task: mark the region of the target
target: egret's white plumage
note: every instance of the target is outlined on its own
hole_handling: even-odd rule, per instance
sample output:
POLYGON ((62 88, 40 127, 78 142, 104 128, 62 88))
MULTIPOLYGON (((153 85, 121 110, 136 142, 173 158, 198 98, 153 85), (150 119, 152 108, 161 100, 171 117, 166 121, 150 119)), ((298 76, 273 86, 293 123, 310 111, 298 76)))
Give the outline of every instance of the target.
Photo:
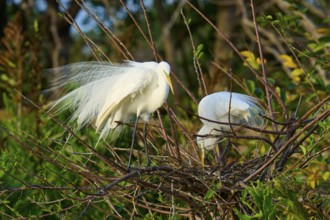
POLYGON ((72 86, 77 86, 70 90, 62 97, 55 102, 54 106, 61 105, 61 110, 69 108, 73 110, 72 120, 76 120, 79 127, 83 127, 86 123, 93 122, 97 129, 101 133, 101 137, 105 137, 110 131, 118 127, 118 122, 128 123, 135 115, 141 118, 146 122, 149 121, 151 113, 157 110, 167 100, 169 89, 173 90, 169 76, 170 72, 170 67, 168 63, 164 62, 157 63, 155 62, 146 62, 140 63, 138 62, 128 61, 121 64, 112 64, 104 62, 84 62, 72 64, 54 69, 53 71, 59 72, 61 76, 54 87, 65 88, 72 86))
POLYGON ((260 116, 264 114, 261 108, 257 105, 257 101, 255 98, 245 95, 237 93, 223 92, 218 92, 209 95, 203 98, 200 102, 198 108, 198 113, 203 124, 203 126, 198 133, 197 142, 201 149, 202 153, 202 164, 204 167, 204 154, 205 150, 210 150, 214 149, 217 145, 221 136, 222 132, 229 131, 237 126, 226 124, 220 124, 223 123, 229 123, 229 116, 230 118, 230 123, 239 124, 244 124, 252 126, 260 127, 264 124, 264 119, 260 116), (200 135, 207 135, 211 135, 208 137, 201 137, 200 135))

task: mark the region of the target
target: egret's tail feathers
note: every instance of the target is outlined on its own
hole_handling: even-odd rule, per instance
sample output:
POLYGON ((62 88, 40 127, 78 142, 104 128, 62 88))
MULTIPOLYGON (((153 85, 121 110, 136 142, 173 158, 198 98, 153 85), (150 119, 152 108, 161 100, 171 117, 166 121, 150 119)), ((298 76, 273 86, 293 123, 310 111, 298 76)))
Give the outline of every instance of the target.
POLYGON ((126 62, 122 64, 114 64, 103 62, 80 62, 60 67, 47 71, 53 73, 54 82, 51 90, 63 90, 65 95, 57 100, 51 108, 56 107, 58 112, 69 109, 73 112, 71 120, 77 120, 78 127, 82 127, 88 123, 92 123, 96 122, 96 127, 103 137, 107 135, 110 131, 118 125, 114 121, 123 121, 132 115, 123 116, 125 108, 118 112, 118 104, 137 93, 153 80, 152 70, 144 68, 144 65, 134 62, 126 62), (116 114, 112 115, 115 110, 116 114))
POLYGON ((265 115, 265 114, 263 110, 258 106, 255 103, 249 104, 252 105, 251 108, 249 108, 250 117, 248 121, 248 124, 249 126, 261 128, 265 126, 265 121, 263 117, 261 117, 265 115))

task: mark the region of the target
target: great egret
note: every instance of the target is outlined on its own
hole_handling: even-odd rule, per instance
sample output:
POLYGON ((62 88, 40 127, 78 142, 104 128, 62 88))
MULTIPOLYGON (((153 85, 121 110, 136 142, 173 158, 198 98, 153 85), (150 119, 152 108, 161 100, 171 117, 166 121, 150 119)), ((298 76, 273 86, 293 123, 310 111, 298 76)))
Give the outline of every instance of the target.
MULTIPOLYGON (((170 65, 166 62, 141 62, 127 61, 121 64, 112 64, 105 62, 86 62, 76 63, 53 69, 54 72, 61 73, 57 83, 55 83, 54 88, 64 88, 76 86, 65 95, 57 100, 53 106, 62 105, 58 110, 69 109, 73 109, 73 114, 71 120, 76 120, 79 128, 90 122, 94 123, 98 132, 100 132, 100 138, 104 138, 111 130, 116 134, 120 133, 121 127, 117 122, 128 123, 135 115, 136 118, 129 159, 128 168, 130 167, 130 163, 138 119, 141 118, 147 123, 150 119, 150 114, 157 110, 167 100, 169 89, 173 92, 173 88, 170 78, 170 65)), ((149 163, 149 157, 146 162, 149 163)))
POLYGON ((263 125, 264 121, 260 115, 264 114, 261 108, 257 104, 257 100, 253 97, 237 93, 223 92, 217 92, 204 97, 200 102, 198 108, 198 113, 202 122, 204 125, 198 133, 197 142, 201 150, 201 154, 202 166, 204 167, 205 150, 210 150, 214 149, 219 141, 222 132, 231 131, 231 129, 236 127, 238 127, 227 123, 242 124, 259 127, 263 125))

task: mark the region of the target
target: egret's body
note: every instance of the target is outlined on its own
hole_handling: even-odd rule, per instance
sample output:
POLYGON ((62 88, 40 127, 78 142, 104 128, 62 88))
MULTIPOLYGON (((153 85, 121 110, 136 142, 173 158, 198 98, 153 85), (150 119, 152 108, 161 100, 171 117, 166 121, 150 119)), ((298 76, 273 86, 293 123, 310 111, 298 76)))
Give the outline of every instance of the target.
POLYGON ((125 123, 129 122, 134 117, 141 118, 147 123, 150 118, 150 114, 158 109, 167 100, 169 89, 173 90, 171 82, 169 77, 170 73, 170 67, 168 63, 164 62, 157 63, 155 62, 146 62, 140 63, 138 62, 128 61, 122 64, 116 64, 93 62, 85 62, 73 64, 57 68, 54 71, 62 73, 61 77, 55 85, 56 87, 65 88, 73 84, 78 84, 78 87, 74 88, 61 98, 56 101, 54 105, 62 104, 61 110, 68 108, 73 109, 72 120, 76 120, 80 128, 87 123, 91 122, 95 124, 97 131, 100 131, 101 137, 105 137, 110 131, 117 131, 121 129, 118 122, 125 123))
POLYGON ((202 164, 204 167, 204 160, 205 150, 210 150, 214 149, 217 145, 221 136, 222 132, 227 132, 238 127, 234 125, 230 126, 229 122, 235 124, 246 124, 252 126, 257 126, 259 127, 263 125, 263 121, 260 115, 263 115, 263 111, 261 109, 257 104, 257 102, 255 98, 245 95, 236 93, 224 92, 218 92, 209 95, 203 98, 200 102, 198 108, 198 113, 202 122, 204 126, 200 130, 198 133, 197 142, 201 149, 202 164), (205 136, 207 137, 201 137, 201 135, 205 136))

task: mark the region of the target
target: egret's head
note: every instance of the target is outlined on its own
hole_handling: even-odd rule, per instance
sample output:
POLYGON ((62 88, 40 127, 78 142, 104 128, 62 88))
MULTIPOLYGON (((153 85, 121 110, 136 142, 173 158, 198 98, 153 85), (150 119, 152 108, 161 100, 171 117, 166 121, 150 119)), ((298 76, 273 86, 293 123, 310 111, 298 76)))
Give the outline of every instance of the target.
POLYGON ((165 77, 167 81, 168 85, 169 85, 172 92, 174 95, 174 92, 170 77, 170 65, 166 62, 163 61, 159 63, 158 68, 159 71, 165 74, 165 77))
POLYGON ((247 122, 249 122, 249 120, 251 116, 250 111, 244 111, 242 115, 243 119, 247 122))
MULTIPOLYGON (((234 121, 234 119, 230 122, 237 123, 241 123, 243 119, 246 122, 248 122, 250 117, 251 117, 250 112, 250 107, 248 103, 238 97, 233 97, 230 104, 231 104, 230 109, 230 115, 234 117, 235 119, 234 121)), ((227 104, 228 106, 228 110, 229 108, 229 100, 227 104)))

